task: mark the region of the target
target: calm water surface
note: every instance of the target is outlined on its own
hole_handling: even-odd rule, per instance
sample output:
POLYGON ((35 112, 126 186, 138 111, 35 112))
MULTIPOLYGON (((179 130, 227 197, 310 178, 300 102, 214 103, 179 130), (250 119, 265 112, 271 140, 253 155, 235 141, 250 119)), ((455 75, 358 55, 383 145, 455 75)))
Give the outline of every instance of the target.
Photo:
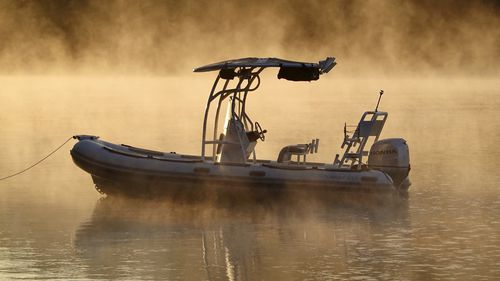
MULTIPOLYGON (((282 145, 304 142, 314 137, 321 138, 320 154, 312 161, 332 161, 341 143, 343 122, 356 123, 362 111, 373 108, 380 87, 386 91, 381 108, 391 113, 382 137, 404 136, 410 145, 413 184, 407 197, 374 199, 355 196, 328 201, 298 200, 293 204, 278 202, 264 205, 240 204, 215 205, 210 203, 186 204, 165 201, 151 202, 102 197, 94 190, 91 178, 72 163, 69 154, 70 145, 27 174, 0 183, 0 279, 127 280, 498 280, 500 276, 500 153, 497 145, 500 141, 500 81, 492 79, 367 79, 361 80, 330 78, 314 83, 285 83, 266 76, 261 90, 250 102, 250 112, 269 132, 264 144, 259 144, 258 157, 275 159, 282 145)), ((202 113, 210 80, 198 77, 156 78, 121 77, 101 78, 84 77, 3 77, 0 95, 0 177, 18 170, 40 158, 73 134, 95 134, 111 141, 167 151, 198 154, 202 113)))

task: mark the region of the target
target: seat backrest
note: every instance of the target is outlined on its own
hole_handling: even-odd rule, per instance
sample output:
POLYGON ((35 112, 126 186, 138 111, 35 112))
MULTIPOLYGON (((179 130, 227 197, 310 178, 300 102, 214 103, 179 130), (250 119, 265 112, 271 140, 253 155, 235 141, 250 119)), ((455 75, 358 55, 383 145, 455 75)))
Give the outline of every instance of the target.
POLYGON ((387 113, 383 112, 365 112, 365 113, 359 123, 356 132, 358 135, 358 137, 362 137, 364 138, 368 137, 373 136, 377 138, 381 133, 385 123, 387 117, 387 113))

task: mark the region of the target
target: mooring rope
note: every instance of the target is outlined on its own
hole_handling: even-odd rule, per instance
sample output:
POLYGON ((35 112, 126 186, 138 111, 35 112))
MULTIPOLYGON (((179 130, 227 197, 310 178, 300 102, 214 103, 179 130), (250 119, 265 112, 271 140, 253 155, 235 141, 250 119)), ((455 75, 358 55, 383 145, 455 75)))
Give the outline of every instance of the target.
POLYGON ((21 174, 33 168, 48 158, 60 149, 74 137, 70 137, 63 143, 54 150, 40 160, 31 165, 24 169, 20 171, 2 178, 0 178, 0 181, 5 180, 9 178, 11 178, 21 174))

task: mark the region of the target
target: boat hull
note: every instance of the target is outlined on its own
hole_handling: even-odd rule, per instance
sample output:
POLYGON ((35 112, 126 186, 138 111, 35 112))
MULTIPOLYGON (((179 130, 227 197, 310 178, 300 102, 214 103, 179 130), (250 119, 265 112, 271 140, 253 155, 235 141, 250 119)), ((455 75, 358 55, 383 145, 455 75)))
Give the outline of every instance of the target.
POLYGON ((90 174, 99 192, 110 195, 123 195, 131 197, 161 197, 201 199, 213 197, 246 195, 254 199, 285 196, 293 193, 312 194, 338 192, 389 193, 397 191, 388 175, 380 171, 374 170, 365 170, 333 169, 311 165, 289 165, 285 166, 270 162, 260 161, 255 164, 222 164, 209 161, 203 161, 194 157, 139 149, 128 146, 113 144, 93 138, 83 138, 71 149, 71 156, 76 165, 90 174))

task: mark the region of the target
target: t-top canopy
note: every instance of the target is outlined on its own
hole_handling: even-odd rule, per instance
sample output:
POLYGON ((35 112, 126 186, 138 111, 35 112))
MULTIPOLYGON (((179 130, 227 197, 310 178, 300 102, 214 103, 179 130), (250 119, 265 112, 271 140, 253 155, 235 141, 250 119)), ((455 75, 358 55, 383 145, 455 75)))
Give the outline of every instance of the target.
POLYGON ((222 70, 233 70, 237 68, 248 67, 261 67, 265 68, 270 67, 279 67, 280 69, 278 76, 279 79, 283 78, 288 80, 297 81, 310 81, 319 79, 320 74, 328 73, 336 64, 334 57, 327 57, 326 59, 317 63, 312 63, 291 61, 277 58, 244 58, 224 61, 207 65, 194 69, 194 72, 203 72, 220 70, 222 74, 222 70))

